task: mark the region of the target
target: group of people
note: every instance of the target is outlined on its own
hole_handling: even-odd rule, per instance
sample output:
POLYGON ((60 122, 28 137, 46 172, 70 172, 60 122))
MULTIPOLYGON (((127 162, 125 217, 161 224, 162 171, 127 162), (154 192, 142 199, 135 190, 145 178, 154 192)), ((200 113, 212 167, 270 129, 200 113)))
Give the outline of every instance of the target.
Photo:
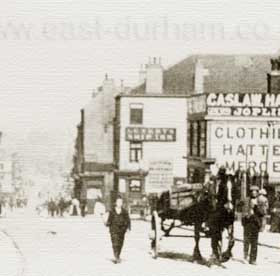
POLYGON ((27 199, 13 198, 15 197, 9 196, 11 197, 2 197, 0 200, 0 215, 1 217, 5 217, 9 216, 9 214, 13 213, 14 210, 17 209, 23 208, 27 206, 27 199))
POLYGON ((58 216, 63 217, 66 210, 69 206, 69 202, 67 201, 62 197, 60 199, 56 199, 56 200, 52 198, 48 201, 48 212, 49 216, 54 217, 54 216, 58 216))
MULTIPOLYGON (((63 197, 51 198, 49 200, 45 201, 41 204, 37 204, 36 210, 39 216, 59 217, 70 216, 80 216, 84 217, 88 214, 87 201, 86 199, 79 199, 73 196, 72 198, 68 199, 63 197)), ((93 214, 101 216, 106 213, 105 206, 101 198, 97 198, 94 206, 94 210, 93 214)))

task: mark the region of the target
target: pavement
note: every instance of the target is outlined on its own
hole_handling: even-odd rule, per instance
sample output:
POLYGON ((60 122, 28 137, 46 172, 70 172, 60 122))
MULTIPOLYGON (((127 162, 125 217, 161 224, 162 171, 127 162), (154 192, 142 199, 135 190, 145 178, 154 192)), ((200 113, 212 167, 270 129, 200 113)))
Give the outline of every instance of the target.
MULTIPOLYGON (((280 267, 280 234, 266 232, 260 234, 260 243, 258 255, 258 266, 253 266, 242 262, 242 228, 238 221, 235 225, 235 236, 237 240, 233 250, 233 259, 219 267, 215 266, 209 267, 203 264, 193 263, 191 257, 194 245, 194 241, 192 237, 170 237, 162 239, 159 258, 153 259, 150 254, 150 243, 148 236, 150 229, 150 223, 138 220, 132 220, 132 231, 127 234, 122 254, 122 264, 116 264, 112 263, 113 255, 108 230, 104 225, 102 219, 94 217, 42 218, 27 212, 0 219, 0 229, 2 244, 0 251, 1 263, 6 265, 0 267, 0 276, 10 275, 35 276, 85 276, 102 275, 111 276, 118 275, 122 276, 131 275, 147 276, 155 275, 159 276, 174 275, 178 276, 190 274, 195 275, 230 275, 279 275, 280 267)), ((211 249, 210 244, 210 239, 202 238, 200 247, 202 254, 206 259, 210 258, 211 249)), ((180 229, 173 229, 170 235, 187 235, 191 236, 194 234, 189 227, 188 230, 180 229)))

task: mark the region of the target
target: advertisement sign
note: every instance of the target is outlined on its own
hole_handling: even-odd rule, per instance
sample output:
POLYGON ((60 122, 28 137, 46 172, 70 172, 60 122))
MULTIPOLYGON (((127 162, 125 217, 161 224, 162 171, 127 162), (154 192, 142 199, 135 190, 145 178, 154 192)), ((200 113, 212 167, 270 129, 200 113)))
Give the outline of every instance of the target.
POLYGON ((267 117, 276 117, 280 116, 280 94, 269 94, 251 93, 241 94, 237 93, 235 94, 231 93, 225 94, 221 93, 217 94, 216 93, 212 93, 207 96, 206 105, 207 103, 207 114, 214 116, 242 116, 246 117, 250 116, 259 117, 257 116, 267 117))
POLYGON ((258 122, 234 121, 229 123, 225 121, 225 122, 211 122, 210 157, 212 158, 216 158, 218 164, 222 164, 234 170, 241 169, 252 168, 259 172, 267 170, 271 177, 280 177, 280 125, 269 126, 266 122, 258 122))
POLYGON ((176 141, 176 129, 174 128, 155 128, 135 127, 127 127, 126 130, 126 141, 136 141, 157 142, 172 142, 176 141))
POLYGON ((146 192, 149 193, 159 193, 167 190, 170 189, 173 184, 173 163, 170 161, 166 160, 161 160, 159 161, 151 161, 149 165, 149 173, 147 179, 146 188, 146 192))

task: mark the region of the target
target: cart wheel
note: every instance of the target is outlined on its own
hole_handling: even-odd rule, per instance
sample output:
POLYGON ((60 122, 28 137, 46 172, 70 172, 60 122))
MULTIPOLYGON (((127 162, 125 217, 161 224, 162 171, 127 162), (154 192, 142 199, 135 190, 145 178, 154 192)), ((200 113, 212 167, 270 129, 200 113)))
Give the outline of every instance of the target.
POLYGON ((158 215, 157 211, 153 211, 152 218, 152 229, 154 233, 154 237, 152 241, 152 246, 153 258, 155 258, 155 260, 158 256, 159 248, 159 244, 161 236, 160 229, 161 229, 160 224, 160 219, 158 215))

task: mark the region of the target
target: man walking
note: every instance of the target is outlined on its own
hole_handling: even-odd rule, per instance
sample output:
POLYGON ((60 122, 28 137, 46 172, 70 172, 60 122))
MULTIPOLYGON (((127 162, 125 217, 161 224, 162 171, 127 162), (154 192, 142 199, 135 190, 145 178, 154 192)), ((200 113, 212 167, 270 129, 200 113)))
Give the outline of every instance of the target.
POLYGON ((117 197, 115 205, 114 208, 110 211, 107 223, 108 228, 109 227, 114 255, 115 258, 114 263, 120 263, 120 256, 124 241, 126 231, 131 229, 131 224, 128 212, 123 208, 123 201, 121 197, 117 197))
POLYGON ((258 193, 259 187, 254 185, 250 187, 250 194, 251 192, 250 198, 247 198, 243 207, 242 218, 242 224, 244 228, 244 258, 247 262, 249 256, 249 264, 256 265, 257 254, 258 240, 259 233, 262 223, 262 219, 263 215, 258 205, 258 193))

